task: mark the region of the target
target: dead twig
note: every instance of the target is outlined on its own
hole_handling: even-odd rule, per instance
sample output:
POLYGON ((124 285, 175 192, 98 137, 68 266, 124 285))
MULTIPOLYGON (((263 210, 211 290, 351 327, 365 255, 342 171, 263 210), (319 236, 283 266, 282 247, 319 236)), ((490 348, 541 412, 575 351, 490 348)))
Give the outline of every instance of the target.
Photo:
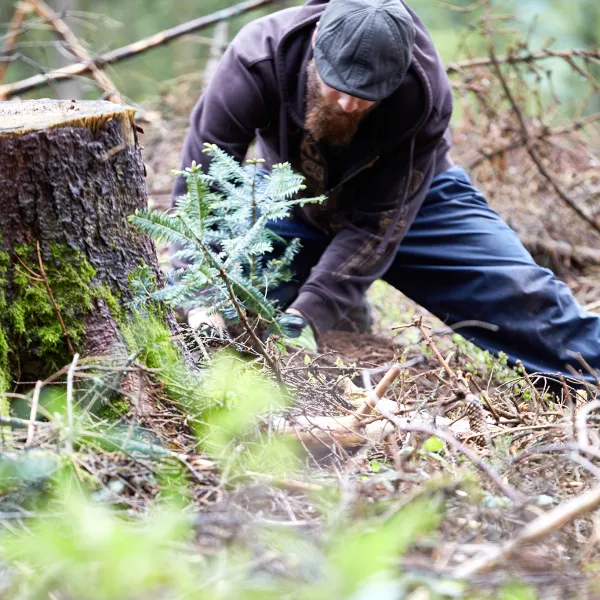
MULTIPOLYGON (((38 14, 53 27, 68 45, 73 54, 83 61, 90 61, 91 57, 82 45, 77 37, 59 15, 42 0, 28 0, 38 14)), ((90 69, 92 75, 99 85, 107 93, 107 99, 116 103, 122 104, 123 100, 112 81, 96 64, 92 63, 90 69)))
POLYGON ((151 49, 168 43, 184 35, 212 26, 217 23, 239 15, 274 3, 279 0, 248 0, 236 5, 190 21, 181 25, 163 31, 123 47, 72 65, 53 70, 47 73, 33 76, 16 83, 0 86, 0 98, 9 98, 49 84, 54 81, 66 80, 91 71, 93 66, 100 68, 132 57, 151 49))
MULTIPOLYGON (((5 36, 5 41, 2 50, 2 56, 9 56, 14 48, 16 40, 20 32, 22 23, 26 14, 32 11, 31 4, 25 1, 16 4, 12 18, 5 36)), ((2 83, 9 65, 8 61, 4 62, 0 62, 0 84, 2 83)))
POLYGON ((519 534, 512 540, 494 548, 486 555, 478 557, 462 565, 455 570, 453 575, 458 578, 464 579, 489 571, 511 556, 517 549, 526 544, 537 541, 551 534, 573 520, 586 514, 600 506, 600 484, 587 492, 564 502, 555 508, 535 519, 523 528, 519 534))
POLYGON ((499 56, 494 59, 490 57, 484 57, 452 62, 447 65, 446 70, 448 74, 456 73, 461 74, 464 70, 500 64, 530 63, 551 58, 580 58, 597 61, 600 60, 600 49, 591 50, 585 49, 574 49, 562 51, 554 51, 549 49, 546 49, 535 52, 529 52, 524 54, 516 53, 510 53, 504 56, 499 56))
POLYGON ((422 321, 422 317, 419 317, 414 323, 420 331, 425 341, 432 351, 437 359, 440 363, 444 369, 446 373, 455 384, 458 380, 457 376, 454 372, 443 357, 436 346, 431 337, 427 332, 424 326, 422 321))

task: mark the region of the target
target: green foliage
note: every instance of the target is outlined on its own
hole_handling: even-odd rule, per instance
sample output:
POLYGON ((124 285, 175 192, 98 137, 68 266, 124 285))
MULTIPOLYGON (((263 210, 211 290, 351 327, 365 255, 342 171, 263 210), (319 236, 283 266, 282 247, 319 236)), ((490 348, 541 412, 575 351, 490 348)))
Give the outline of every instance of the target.
POLYGON ((265 441, 260 435, 256 428, 257 417, 275 407, 282 409, 288 405, 290 399, 282 395, 280 388, 276 386, 255 367, 232 354, 225 352, 218 356, 203 383, 203 394, 213 407, 204 414, 203 423, 196 425, 196 434, 205 449, 213 456, 224 460, 227 465, 226 470, 241 475, 249 471, 263 473, 270 476, 281 476, 293 469, 297 462, 297 444, 272 437, 265 441))
POLYGON ((530 587, 521 583, 515 582, 503 586, 498 595, 498 600, 537 600, 538 596, 534 590, 530 587))
POLYGON ((350 530, 336 538, 330 550, 330 557, 338 574, 343 574, 343 580, 337 582, 337 588, 348 594, 376 575, 380 576, 391 568, 391 563, 394 558, 402 555, 416 536, 435 528, 441 516, 439 502, 435 499, 412 503, 378 527, 372 528, 365 522, 356 530, 350 530))
MULTIPOLYGON (((308 202, 319 202, 323 198, 307 199, 294 199, 295 195, 303 189, 302 177, 293 173, 289 164, 274 165, 271 175, 266 175, 258 168, 262 161, 251 161, 245 168, 215 146, 207 144, 205 150, 212 158, 208 175, 195 164, 179 174, 185 177, 187 182, 187 194, 179 198, 172 212, 138 210, 131 220, 141 230, 160 242, 179 246, 174 258, 185 261, 190 267, 173 272, 174 285, 153 293, 151 298, 176 306, 207 306, 221 311, 232 320, 236 319, 238 302, 253 315, 272 321, 275 315, 275 307, 265 298, 266 292, 291 278, 290 264, 299 247, 298 241, 290 243, 281 257, 269 260, 264 256, 273 250, 274 242, 284 242, 266 227, 268 221, 285 219, 295 205, 303 205, 308 202)), ((146 289, 148 281, 135 283, 138 290, 146 289)))
POLYGON ((158 511, 149 516, 146 521, 135 524, 126 522, 100 505, 91 503, 71 488, 66 487, 60 492, 64 499, 64 514, 58 518, 40 518, 28 527, 28 531, 2 537, 2 553, 6 559, 18 562, 22 570, 15 586, 13 598, 47 598, 50 591, 56 590, 68 597, 102 600, 141 598, 152 592, 157 593, 164 589, 170 589, 180 595, 193 587, 192 568, 175 545, 185 543, 190 538, 190 530, 184 524, 181 514, 174 509, 158 511))
POLYGON ((199 373, 191 370, 186 363, 181 350, 175 344, 170 330, 166 325, 162 311, 156 303, 152 303, 147 308, 147 312, 141 313, 133 310, 129 317, 120 323, 120 329, 131 355, 140 352, 138 360, 149 368, 157 370, 156 376, 162 385, 167 396, 172 400, 181 404, 191 410, 201 410, 205 403, 204 397, 201 392, 201 378, 199 373))
POLYGON ((474 375, 483 377, 493 375, 493 383, 502 384, 517 379, 519 376, 515 370, 508 366, 508 357, 505 353, 500 352, 498 358, 488 351, 482 350, 458 334, 454 334, 452 338, 458 350, 463 354, 464 362, 464 369, 474 375))
POLYGON ((445 443, 441 440, 434 436, 430 436, 422 445, 422 450, 426 452, 433 453, 438 453, 442 452, 445 448, 445 443))
MULTIPOLYGON (((7 281, 8 269, 10 262, 8 253, 1 251, 2 243, 2 239, 0 236, 0 394, 9 390, 10 386, 9 355, 9 349, 8 342, 3 325, 1 315, 6 314, 7 308, 7 303, 4 291, 7 281)), ((6 399, 0 396, 0 415, 8 416, 8 403, 6 399)))

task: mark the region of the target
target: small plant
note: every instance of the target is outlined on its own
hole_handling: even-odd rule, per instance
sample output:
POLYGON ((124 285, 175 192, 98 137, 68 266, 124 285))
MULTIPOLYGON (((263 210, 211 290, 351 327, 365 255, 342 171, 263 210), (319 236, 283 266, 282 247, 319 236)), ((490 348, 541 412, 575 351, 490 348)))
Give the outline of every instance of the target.
MULTIPOLYGON (((174 306, 209 306, 212 310, 222 312, 229 320, 245 322, 245 311, 270 322, 274 320, 277 310, 267 298, 267 292, 292 278, 290 266, 300 246, 298 239, 290 242, 280 256, 270 257, 276 243, 286 243, 267 227, 268 222, 287 218, 294 206, 323 201, 322 198, 295 198, 304 188, 303 177, 293 172, 289 163, 274 165, 270 175, 261 169, 262 160, 249 161, 245 168, 215 145, 205 144, 205 151, 213 158, 207 175, 194 163, 183 172, 175 172, 187 180, 187 193, 178 199, 172 212, 139 210, 130 218, 137 227, 158 242, 167 243, 179 248, 172 258, 186 262, 190 266, 172 272, 173 285, 150 293, 153 298, 174 306)), ((139 289, 146 290, 148 286, 140 285, 139 289)))

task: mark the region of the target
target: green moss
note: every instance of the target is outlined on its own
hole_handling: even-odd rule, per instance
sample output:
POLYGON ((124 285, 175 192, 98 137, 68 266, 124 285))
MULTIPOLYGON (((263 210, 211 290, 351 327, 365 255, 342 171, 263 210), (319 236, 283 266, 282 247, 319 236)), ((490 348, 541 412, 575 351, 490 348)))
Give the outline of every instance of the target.
MULTIPOLYGON (((5 252, 0 252, 0 338, 0 390, 10 368, 10 351, 39 367, 41 373, 48 373, 58 369, 71 360, 68 344, 56 311, 50 299, 44 282, 39 280, 40 270, 34 245, 20 245, 14 249, 14 257, 5 252), (4 289, 10 289, 10 301, 4 295, 4 289)), ((44 258, 44 268, 50 288, 70 339, 75 349, 82 340, 84 333, 84 317, 92 308, 94 298, 99 296, 100 289, 91 285, 95 272, 81 252, 62 245, 51 243, 50 255, 44 258)))
MULTIPOLYGON (((10 262, 9 256, 7 252, 1 251, 2 241, 0 237, 0 393, 8 391, 10 387, 9 352, 8 342, 2 321, 2 315, 5 315, 7 311, 7 303, 4 291, 7 280, 8 270, 10 262)), ((0 415, 8 416, 8 402, 6 398, 0 396, 0 415)))
POLYGON ((101 406, 97 412, 97 416, 102 419, 112 421, 118 420, 125 416, 129 413, 131 406, 129 400, 122 398, 117 398, 108 403, 101 406))
POLYGON ((157 304, 148 308, 146 314, 134 311, 126 321, 120 324, 120 330, 126 342, 129 352, 134 353, 141 350, 138 360, 149 368, 161 370, 158 376, 166 396, 190 409, 195 410, 207 403, 201 392, 201 383, 199 374, 192 371, 185 362, 181 352, 174 344, 171 332, 165 323, 163 309, 157 304))

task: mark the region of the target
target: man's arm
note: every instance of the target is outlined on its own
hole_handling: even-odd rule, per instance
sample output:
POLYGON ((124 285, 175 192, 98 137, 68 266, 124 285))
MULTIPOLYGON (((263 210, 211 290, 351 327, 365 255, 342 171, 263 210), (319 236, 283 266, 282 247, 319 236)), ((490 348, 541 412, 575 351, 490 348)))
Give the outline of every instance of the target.
MULTIPOLYGON (((204 143, 215 144, 235 158, 238 162, 242 162, 257 130, 267 126, 270 116, 279 109, 274 105, 272 90, 276 90, 272 60, 267 58, 250 62, 236 50, 254 42, 255 28, 246 27, 235 39, 225 53, 213 78, 196 105, 190 117, 190 128, 185 140, 181 162, 182 169, 190 166, 193 160, 207 171, 210 157, 203 153, 204 143)), ((173 188, 173 199, 186 192, 185 179, 178 177, 173 188)))
POLYGON ((357 206, 344 225, 333 239, 301 289, 297 299, 290 305, 308 319, 319 334, 324 333, 336 325, 349 310, 361 302, 369 286, 384 275, 394 260, 397 247, 412 223, 425 198, 435 171, 435 148, 415 156, 411 185, 406 203, 402 208, 401 217, 386 246, 378 251, 404 194, 405 178, 399 178, 399 174, 406 172, 406 156, 401 158, 391 157, 380 161, 372 168, 363 173, 352 185, 355 191, 357 206))

